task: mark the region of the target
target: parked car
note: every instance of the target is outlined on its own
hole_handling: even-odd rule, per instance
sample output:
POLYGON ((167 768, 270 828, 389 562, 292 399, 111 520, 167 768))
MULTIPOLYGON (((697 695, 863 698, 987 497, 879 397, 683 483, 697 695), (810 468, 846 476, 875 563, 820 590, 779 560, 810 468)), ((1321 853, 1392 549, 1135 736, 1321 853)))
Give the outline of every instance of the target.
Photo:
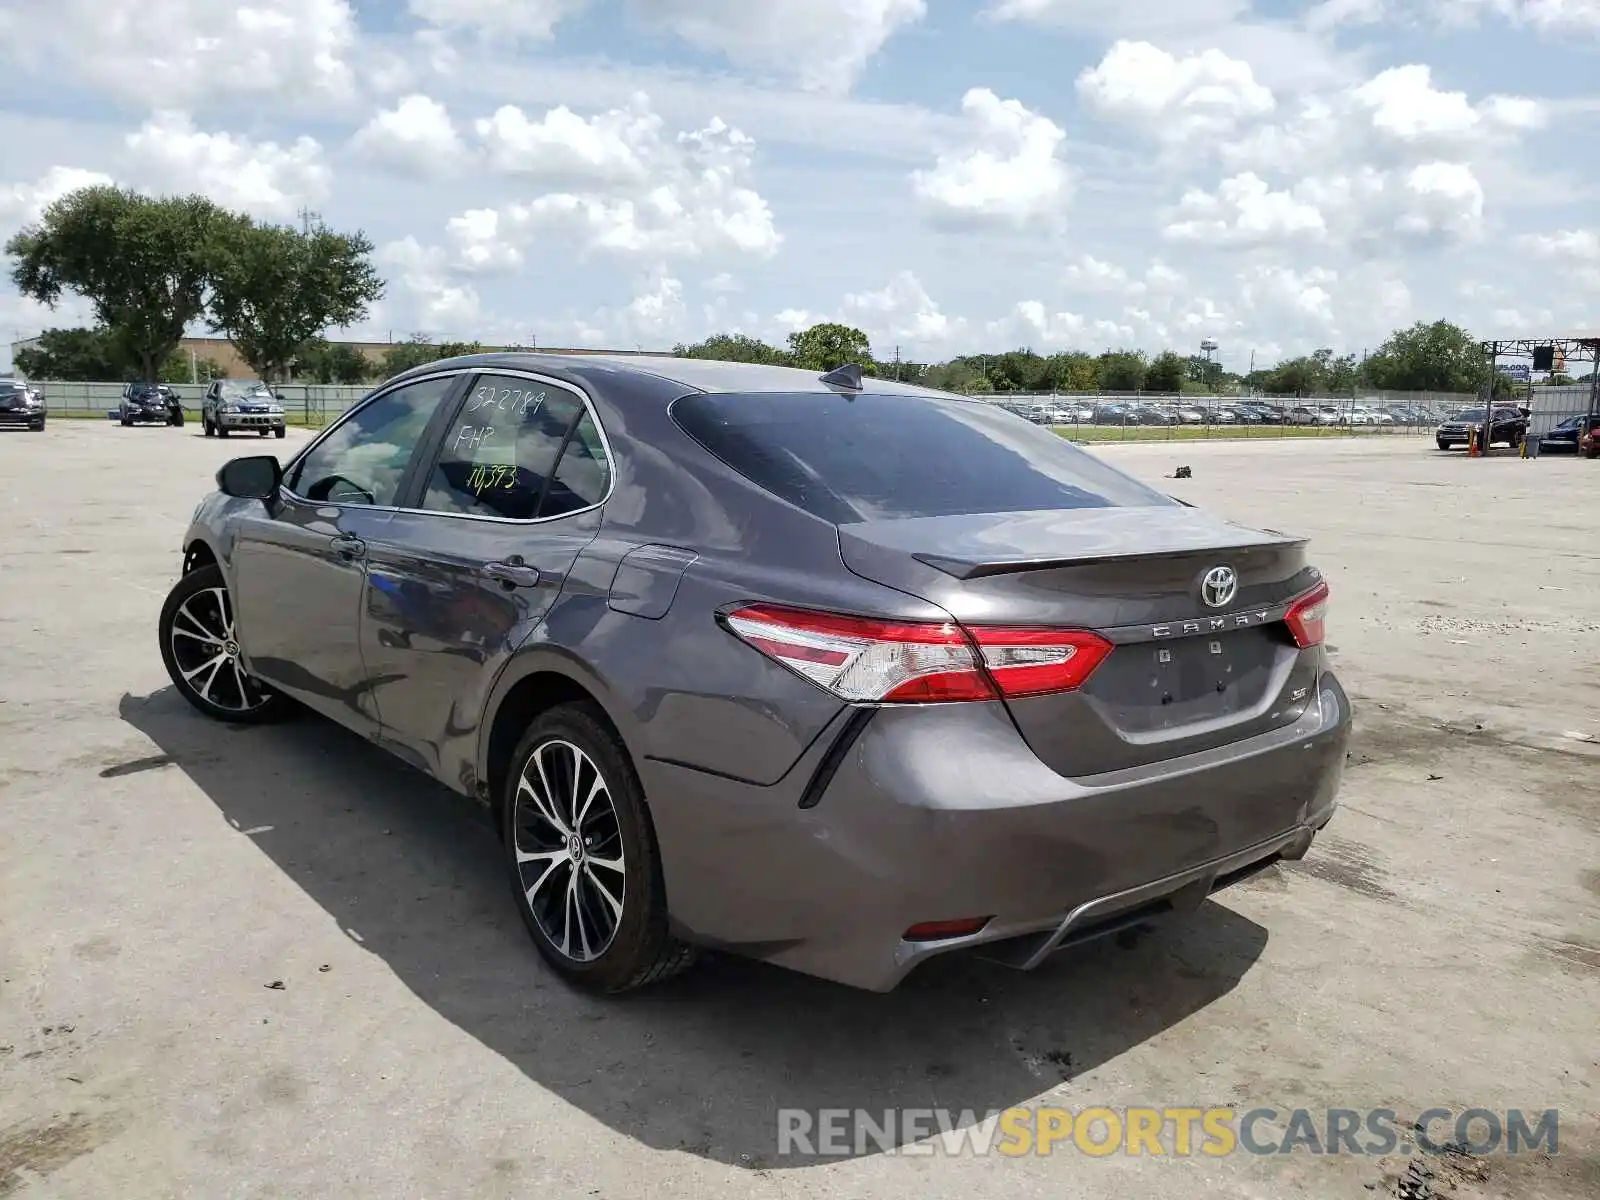
POLYGON ((1175 411, 1167 408, 1155 405, 1139 405, 1133 411, 1138 415, 1138 424, 1152 426, 1171 426, 1179 423, 1179 419, 1175 411))
POLYGON ((0 380, 0 426, 20 426, 33 431, 43 431, 46 425, 47 409, 42 392, 25 382, 13 380, 0 380))
POLYGON ((202 418, 205 435, 227 437, 232 432, 254 432, 264 437, 270 433, 279 438, 286 437, 286 418, 280 399, 265 384, 258 381, 216 380, 209 385, 202 404, 202 418))
POLYGON ((1208 422, 1215 424, 1234 424, 1238 421, 1237 413, 1231 407, 1220 405, 1215 405, 1208 408, 1207 413, 1208 422))
POLYGON ((1336 426, 1342 422, 1343 415, 1340 408, 1330 405, 1324 405, 1313 408, 1313 424, 1324 426, 1336 426))
MULTIPOLYGON (((1485 409, 1479 408, 1462 412, 1456 418, 1441 423, 1436 430, 1436 445, 1440 451, 1467 445, 1469 428, 1481 431, 1485 420, 1485 409)), ((1514 448, 1520 445, 1527 432, 1527 418, 1515 408, 1496 407, 1492 413, 1489 445, 1504 444, 1514 448)))
POLYGON ((1600 425, 1600 414, 1590 415, 1578 415, 1566 418, 1540 437, 1538 447, 1540 454, 1580 453, 1580 441, 1582 434, 1595 427, 1600 425))
POLYGON ((1102 425, 1139 425, 1140 421, 1137 409, 1127 404, 1111 403, 1098 405, 1094 412, 1094 423, 1102 425))
POLYGON ((1247 400, 1238 402, 1235 408, 1239 413, 1250 412, 1254 423, 1269 424, 1282 424, 1285 420, 1285 412, 1283 408, 1272 405, 1264 401, 1247 400))
POLYGON ((1288 409, 1285 414, 1287 423, 1308 425, 1317 423, 1317 410, 1308 406, 1300 405, 1288 409))
POLYGON ((1185 405, 1180 407, 1175 411, 1180 423, 1188 425, 1200 425, 1206 422, 1206 414, 1204 409, 1199 407, 1185 405))
POLYGON ((1329 589, 1300 537, 1244 527, 1172 498, 1058 437, 973 401, 842 370, 828 373, 704 360, 504 354, 434 362, 389 380, 287 461, 256 455, 225 463, 182 540, 182 571, 158 619, 161 654, 176 690, 201 713, 236 724, 281 718, 295 702, 360 732, 495 813, 513 903, 550 968, 575 984, 615 992, 666 977, 709 944, 858 987, 887 991, 929 956, 970 949, 1030 969, 1060 947, 1178 909, 1281 859, 1299 859, 1334 813, 1352 710, 1323 653, 1329 589))
POLYGON ((1062 419, 1062 423, 1092 423, 1095 418, 1095 409, 1093 405, 1073 402, 1060 406, 1057 410, 1062 419))
POLYGON ((125 384, 117 411, 117 418, 122 426, 129 427, 139 424, 157 423, 170 426, 182 426, 185 419, 181 399, 175 389, 169 386, 136 381, 125 384))
POLYGON ((1587 459, 1600 458, 1600 424, 1595 424, 1581 436, 1579 442, 1579 452, 1587 459))

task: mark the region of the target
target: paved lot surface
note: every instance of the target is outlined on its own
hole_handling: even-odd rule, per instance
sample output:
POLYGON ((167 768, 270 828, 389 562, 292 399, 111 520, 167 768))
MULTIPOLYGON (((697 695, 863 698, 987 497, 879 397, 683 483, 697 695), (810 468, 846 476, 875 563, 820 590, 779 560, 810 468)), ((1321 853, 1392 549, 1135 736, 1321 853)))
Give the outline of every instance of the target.
POLYGON ((0 1194, 62 1196, 1052 1197, 1209 1198, 1394 1195, 1402 1157, 1089 1158, 1069 1148, 1048 1158, 859 1156, 823 1162, 775 1157, 777 1108, 939 1106, 980 1111, 1015 1104, 1393 1108, 1408 1120, 1427 1107, 1562 1109, 1561 1153, 1441 1167, 1439 1192, 1464 1197, 1600 1196, 1600 744, 1600 559, 1594 554, 1600 463, 1442 458, 1421 443, 1128 446, 1102 452, 1152 480, 1192 465, 1169 489, 1240 519, 1311 533, 1334 589, 1334 656, 1360 711, 1342 812, 1306 863, 1269 872, 1160 936, 1075 953, 1028 977, 970 964, 937 963, 890 997, 862 995, 748 963, 714 962, 655 992, 610 1002, 573 995, 542 970, 506 897, 489 830, 460 802, 343 732, 315 720, 237 731, 196 716, 167 687, 153 632, 187 517, 224 457, 303 442, 208 441, 192 431, 61 421, 43 435, 0 434, 0 1173, 0 1194))

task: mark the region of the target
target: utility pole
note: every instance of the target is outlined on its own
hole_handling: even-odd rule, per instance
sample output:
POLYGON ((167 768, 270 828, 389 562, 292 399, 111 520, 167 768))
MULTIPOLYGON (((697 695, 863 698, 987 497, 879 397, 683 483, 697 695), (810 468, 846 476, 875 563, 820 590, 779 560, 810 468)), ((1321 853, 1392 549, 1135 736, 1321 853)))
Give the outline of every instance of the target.
POLYGON ((322 219, 321 214, 315 212, 306 207, 302 207, 298 214, 300 218, 303 234, 310 235, 314 223, 320 226, 322 219))
POLYGON ((900 381, 900 350, 898 344, 895 348, 894 360, 895 372, 895 381, 900 381))

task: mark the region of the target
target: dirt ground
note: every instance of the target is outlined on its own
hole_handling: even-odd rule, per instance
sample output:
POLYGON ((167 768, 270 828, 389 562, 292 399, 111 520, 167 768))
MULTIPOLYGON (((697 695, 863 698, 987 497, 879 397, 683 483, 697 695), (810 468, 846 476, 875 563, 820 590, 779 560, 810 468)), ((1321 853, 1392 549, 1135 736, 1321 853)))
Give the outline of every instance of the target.
POLYGON ((612 1001, 574 995, 542 969, 506 896, 490 830, 466 805, 355 738, 314 719, 242 731, 202 720, 172 693, 157 654, 155 623, 189 514, 226 456, 303 443, 205 440, 197 431, 60 421, 43 434, 0 434, 0 1196, 852 1197, 1249 1198, 1408 1196, 1574 1200, 1600 1193, 1600 892, 1600 462, 1443 457, 1424 439, 1120 446, 1099 453, 1154 481, 1188 464, 1194 476, 1163 487, 1236 519, 1310 534, 1334 594, 1330 641, 1359 720, 1339 814, 1306 863, 1267 872, 1159 934, 1066 954, 1031 976, 964 962, 936 962, 888 997, 861 994, 746 962, 713 960, 659 990, 612 1001), (1559 1154, 1435 1159, 1430 1181, 1395 1155, 923 1157, 873 1152, 826 1160, 777 1157, 778 1108, 1004 1107, 1037 1104, 1393 1109, 1408 1123, 1426 1108, 1561 1111, 1559 1154))

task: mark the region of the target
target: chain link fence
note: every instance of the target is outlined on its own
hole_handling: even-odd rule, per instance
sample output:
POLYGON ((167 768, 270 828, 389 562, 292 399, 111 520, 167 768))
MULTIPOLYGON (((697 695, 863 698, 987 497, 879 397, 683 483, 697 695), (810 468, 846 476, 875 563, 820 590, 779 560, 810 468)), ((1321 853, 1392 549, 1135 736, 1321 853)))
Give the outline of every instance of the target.
POLYGON ((1438 424, 1482 403, 1472 394, 1425 392, 1370 392, 1347 397, 1316 397, 1257 395, 1240 397, 1144 392, 1098 392, 1081 394, 996 394, 977 397, 1082 441, 1157 440, 1431 435, 1438 424))
MULTIPOLYGON (((1391 436, 1431 436, 1439 423, 1482 406, 1479 396, 1458 393, 1376 391, 1348 397, 1310 397, 1271 395, 1239 397, 1143 392, 996 394, 973 397, 1005 408, 1081 442, 1104 441, 1391 436)), ((373 390, 373 385, 326 385, 291 383, 277 386, 289 423, 315 428, 324 427, 373 390)), ((1502 403, 1530 405, 1529 440, 1534 443, 1577 425, 1592 409, 1589 383, 1568 387, 1533 387, 1530 395, 1502 403)), ((118 404, 125 384, 117 382, 38 382, 52 417, 105 418, 118 404)), ((207 384, 173 384, 187 413, 197 419, 207 384)), ((1555 437, 1555 451, 1563 449, 1564 437, 1555 437)))
MULTIPOLYGON (((373 390, 373 385, 326 385, 290 383, 279 385, 274 389, 281 399, 288 423, 320 428, 344 412, 373 390)), ((106 418, 119 404, 125 384, 120 382, 58 382, 32 381, 43 392, 50 417, 106 418)), ((168 384, 178 395, 187 414, 197 420, 208 384, 168 384)))

